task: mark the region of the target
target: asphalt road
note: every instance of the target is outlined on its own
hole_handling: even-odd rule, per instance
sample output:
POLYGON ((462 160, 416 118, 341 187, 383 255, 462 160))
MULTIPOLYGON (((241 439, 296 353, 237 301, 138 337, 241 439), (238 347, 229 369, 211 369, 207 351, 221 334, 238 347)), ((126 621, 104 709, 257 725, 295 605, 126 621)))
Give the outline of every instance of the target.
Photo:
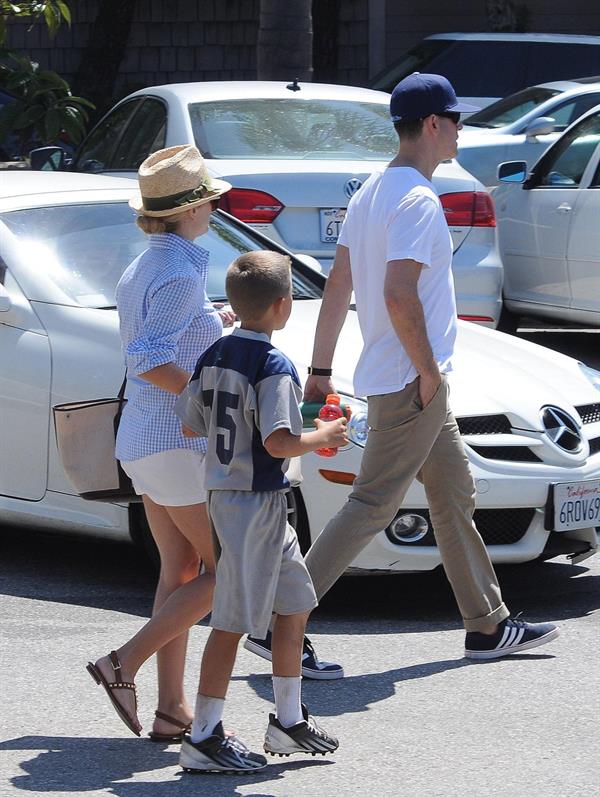
MULTIPOLYGON (((333 682, 304 682, 304 697, 312 712, 340 739, 340 751, 332 757, 278 759, 256 776, 183 776, 177 764, 179 750, 130 736, 84 669, 86 662, 123 643, 149 615, 155 577, 138 552, 129 545, 93 540, 59 538, 37 531, 2 529, 0 582, 1 674, 0 795, 117 795, 121 797, 159 797, 177 795, 276 797, 362 795, 405 797, 521 797, 533 791, 537 797, 590 797, 600 792, 600 746, 597 720, 600 715, 599 653, 600 557, 572 566, 564 559, 498 569, 504 596, 513 613, 522 612, 527 619, 559 622, 560 639, 536 652, 489 663, 471 663, 461 657, 464 638, 451 591, 441 573, 341 580, 330 592, 311 620, 311 636, 323 658, 335 658, 345 664, 346 679, 333 682)), ((271 700, 269 664, 241 649, 228 701, 225 723, 253 748, 260 749, 271 700)), ((600 365, 597 334, 528 331, 521 335, 569 352, 592 365, 600 365)), ((148 663, 139 674, 140 719, 149 728, 155 700, 154 668, 148 663)), ((204 624, 192 630, 186 686, 191 697, 195 691, 198 661, 209 629, 204 624)))

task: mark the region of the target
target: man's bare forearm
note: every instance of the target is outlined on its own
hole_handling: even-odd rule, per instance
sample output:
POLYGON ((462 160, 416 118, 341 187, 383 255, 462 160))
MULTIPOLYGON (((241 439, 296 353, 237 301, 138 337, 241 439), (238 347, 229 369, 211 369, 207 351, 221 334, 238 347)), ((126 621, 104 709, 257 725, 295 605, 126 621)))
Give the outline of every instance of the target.
POLYGON ((330 368, 338 339, 348 311, 352 290, 352 283, 350 265, 349 252, 346 247, 338 246, 334 263, 327 280, 317 324, 313 352, 312 365, 316 367, 330 368))
POLYGON ((423 376, 439 376, 439 369, 434 357, 428 337, 423 308, 418 294, 417 283, 421 268, 419 263, 408 261, 393 261, 392 266, 387 272, 384 289, 385 300, 391 323, 402 345, 418 373, 423 376))

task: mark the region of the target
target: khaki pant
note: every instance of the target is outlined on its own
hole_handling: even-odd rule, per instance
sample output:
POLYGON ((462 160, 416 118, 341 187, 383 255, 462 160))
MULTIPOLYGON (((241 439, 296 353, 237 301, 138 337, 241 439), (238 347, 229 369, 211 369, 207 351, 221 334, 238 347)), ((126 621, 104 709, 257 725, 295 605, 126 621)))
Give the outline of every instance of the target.
POLYGON ((485 546, 473 522, 474 502, 474 485, 456 421, 448 405, 448 385, 444 376, 439 390, 423 411, 420 404, 417 379, 398 392, 368 398, 369 437, 363 455, 360 473, 354 483, 353 491, 344 506, 330 521, 310 549, 306 561, 319 600, 376 534, 387 527, 396 515, 413 480, 417 477, 424 485, 437 544, 447 576, 452 586, 467 631, 482 630, 508 617, 509 613, 502 600, 500 589, 485 546))

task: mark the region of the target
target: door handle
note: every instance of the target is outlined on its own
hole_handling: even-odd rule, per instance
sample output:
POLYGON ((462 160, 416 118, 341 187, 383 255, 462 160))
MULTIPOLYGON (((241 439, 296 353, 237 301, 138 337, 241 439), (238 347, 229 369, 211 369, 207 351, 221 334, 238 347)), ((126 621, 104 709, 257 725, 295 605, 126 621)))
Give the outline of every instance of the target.
POLYGON ((557 212, 562 213, 568 213, 572 211, 572 206, 570 206, 567 202, 563 202, 556 208, 557 212))

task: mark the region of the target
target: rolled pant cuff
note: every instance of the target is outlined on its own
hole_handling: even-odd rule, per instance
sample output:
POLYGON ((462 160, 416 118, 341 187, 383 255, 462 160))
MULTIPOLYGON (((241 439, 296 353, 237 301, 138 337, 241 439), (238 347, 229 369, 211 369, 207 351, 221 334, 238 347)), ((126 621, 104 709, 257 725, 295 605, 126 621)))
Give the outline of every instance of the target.
POLYGON ((478 632, 489 629, 490 625, 497 624, 501 622, 510 616, 510 612, 503 602, 500 606, 488 614, 477 618, 463 619, 465 630, 468 632, 478 632))

